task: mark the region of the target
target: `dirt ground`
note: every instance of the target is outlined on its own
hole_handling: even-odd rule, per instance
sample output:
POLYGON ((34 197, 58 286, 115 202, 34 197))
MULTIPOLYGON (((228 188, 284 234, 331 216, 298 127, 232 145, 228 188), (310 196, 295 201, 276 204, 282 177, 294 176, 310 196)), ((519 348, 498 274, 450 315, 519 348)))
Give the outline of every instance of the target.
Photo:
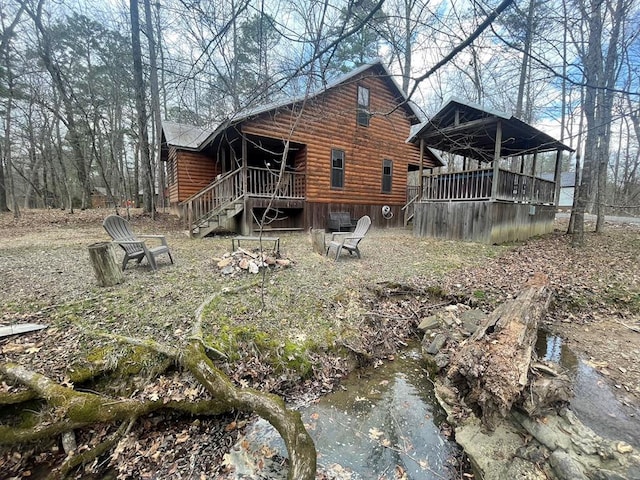
MULTIPOLYGON (((331 353, 337 344, 370 360, 386 359, 415 331, 415 325, 430 312, 430 305, 447 300, 474 304, 489 312, 503 300, 514 297, 530 276, 538 271, 547 274, 556 295, 544 327, 565 339, 567 346, 598 369, 604 381, 613 385, 621 400, 631 405, 640 406, 640 225, 607 224, 604 234, 588 234, 585 248, 572 249, 564 223, 558 223, 556 233, 515 245, 495 246, 417 238, 407 229, 374 229, 361 244, 362 260, 345 257, 337 262, 313 253, 308 234, 280 234, 282 255, 294 262, 290 268, 274 271, 264 277, 242 274, 226 277, 220 274, 216 262, 232 249, 229 235, 191 241, 179 219, 162 213, 155 221, 134 211, 130 222, 138 233, 165 233, 177 262, 171 267, 163 257, 155 274, 145 263, 137 267, 133 261, 125 272, 125 283, 114 287, 97 288, 88 258, 87 245, 108 239, 100 223, 109 212, 97 210, 70 213, 51 211, 26 211, 18 221, 9 214, 0 214, 0 326, 33 321, 50 325, 39 333, 0 339, 0 362, 15 361, 63 383, 68 382, 69 366, 105 346, 90 331, 103 330, 174 344, 187 339, 196 307, 213 292, 230 287, 243 287, 244 294, 230 296, 208 322, 212 337, 232 327, 264 332, 282 345, 294 338, 298 345, 311 345, 306 358, 319 364, 304 381, 275 374, 254 337, 246 351, 254 352, 227 367, 233 380, 299 400, 331 390, 353 365, 331 353)), ((150 445, 162 445, 168 453, 182 436, 158 431, 156 423, 142 425, 134 442, 122 447, 110 465, 143 475, 154 468, 154 458, 135 460, 150 445)), ((219 433, 222 446, 231 441, 224 436, 234 432, 235 419, 224 418, 218 426, 205 422, 180 426, 191 440, 178 442, 185 451, 203 449, 214 430, 219 433)), ((26 462, 7 453, 0 462, 0 470, 15 471, 26 462)), ((175 390, 175 385, 155 386, 153 392, 175 390)), ((0 394, 13 388, 0 381, 0 394)), ((210 462, 221 452, 206 451, 210 462)), ((200 465, 201 470, 211 472, 211 465, 200 465)))

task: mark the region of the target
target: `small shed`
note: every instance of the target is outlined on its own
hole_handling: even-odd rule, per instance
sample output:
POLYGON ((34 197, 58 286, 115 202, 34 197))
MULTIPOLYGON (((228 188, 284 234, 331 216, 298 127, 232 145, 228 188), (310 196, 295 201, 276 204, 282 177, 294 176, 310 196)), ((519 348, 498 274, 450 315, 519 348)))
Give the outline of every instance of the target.
POLYGON ((516 241, 552 231, 559 196, 562 153, 573 150, 547 134, 512 116, 457 99, 450 99, 431 120, 413 128, 409 141, 420 145, 421 149, 428 147, 462 157, 462 169, 458 171, 437 172, 421 167, 420 184, 412 205, 415 235, 491 243, 516 241), (542 155, 551 156, 554 166, 553 179, 545 179, 538 171, 538 163, 542 155))

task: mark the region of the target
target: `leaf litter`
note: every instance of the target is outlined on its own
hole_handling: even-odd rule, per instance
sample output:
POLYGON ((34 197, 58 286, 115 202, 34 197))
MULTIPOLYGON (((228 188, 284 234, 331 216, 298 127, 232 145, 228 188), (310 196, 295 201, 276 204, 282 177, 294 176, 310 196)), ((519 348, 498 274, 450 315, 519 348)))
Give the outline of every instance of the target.
MULTIPOLYGON (((345 257, 336 263, 313 253, 306 235, 281 234, 281 244, 288 258, 295 260, 294 268, 265 276, 265 303, 256 308, 261 289, 255 286, 228 302, 207 320, 213 336, 225 316, 237 326, 247 325, 283 341, 288 338, 313 339, 315 343, 304 354, 312 367, 307 375, 268 362, 266 353, 252 336, 235 344, 240 354, 236 360, 219 363, 237 383, 278 393, 292 402, 305 402, 331 390, 354 366, 389 361, 415 332, 415 326, 438 304, 463 300, 489 311, 505 299, 512 298, 529 277, 538 271, 548 274, 557 296, 547 320, 547 328, 565 338, 576 352, 599 365, 606 361, 606 380, 619 386, 624 401, 638 405, 640 336, 628 327, 639 327, 640 307, 639 263, 640 240, 637 225, 608 225, 604 235, 587 234, 587 247, 574 251, 561 223, 558 232, 517 245, 493 246, 417 238, 407 229, 374 230, 363 244, 361 261, 345 257)), ((155 274, 144 264, 127 268, 124 285, 100 289, 95 284, 86 249, 89 244, 107 239, 100 222, 109 212, 96 210, 68 213, 52 211, 25 211, 18 222, 8 214, 0 214, 0 275, 4 280, 0 326, 30 321, 49 325, 48 330, 0 340, 1 361, 15 361, 70 385, 73 369, 87 364, 87 358, 104 353, 92 368, 117 369, 130 352, 93 334, 102 330, 174 344, 187 341, 196 307, 214 291, 255 280, 241 277, 230 280, 218 276, 215 260, 230 251, 231 239, 225 236, 195 240, 188 239, 179 220, 163 213, 155 222, 135 211, 131 220, 135 232, 166 234, 177 261, 175 265, 162 264, 155 274)), ((121 478, 171 478, 188 473, 192 478, 222 476, 222 458, 238 434, 247 418, 235 415, 189 419, 175 414, 156 414, 141 420, 107 457, 87 467, 87 472, 111 469, 121 478)), ((129 394, 174 399, 207 397, 195 382, 178 372, 153 373, 158 359, 143 358, 149 368, 134 374, 141 385, 129 394)), ((34 445, 6 451, 0 458, 0 471, 17 474, 60 463, 65 454, 56 447, 40 452, 34 445)), ((90 448, 118 426, 97 426, 78 433, 78 448, 90 448)), ((21 389, 2 381, 0 393, 21 389)))

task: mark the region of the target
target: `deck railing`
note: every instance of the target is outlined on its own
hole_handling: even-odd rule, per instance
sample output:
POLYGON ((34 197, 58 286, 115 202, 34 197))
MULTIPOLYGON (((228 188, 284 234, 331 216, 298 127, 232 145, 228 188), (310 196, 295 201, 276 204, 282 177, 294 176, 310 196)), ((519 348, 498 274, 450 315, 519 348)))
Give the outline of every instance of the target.
POLYGON ((555 182, 524 174, 517 173, 506 170, 500 169, 499 172, 496 195, 496 199, 523 203, 546 204, 553 204, 555 193, 555 182))
POLYGON ((524 174, 517 173, 502 169, 498 171, 497 185, 494 192, 494 173, 492 168, 487 168, 476 170, 436 174, 425 176, 423 182, 422 201, 481 201, 493 199, 513 202, 543 204, 554 204, 555 182, 524 174))
POLYGON ((423 191, 422 200, 486 200, 491 197, 493 169, 482 169, 457 172, 433 174, 434 175, 425 176, 423 182, 423 191))
POLYGON ((305 177, 303 173, 285 171, 279 180, 279 170, 272 170, 264 168, 248 167, 247 187, 249 195, 259 197, 271 197, 275 194, 276 198, 293 199, 301 199, 305 198, 305 177))

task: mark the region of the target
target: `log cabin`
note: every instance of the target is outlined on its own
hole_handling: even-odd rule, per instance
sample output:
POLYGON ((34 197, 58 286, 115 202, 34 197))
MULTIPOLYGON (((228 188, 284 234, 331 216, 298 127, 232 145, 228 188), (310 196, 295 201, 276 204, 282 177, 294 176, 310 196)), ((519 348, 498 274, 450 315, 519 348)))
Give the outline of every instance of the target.
POLYGON ((438 154, 423 144, 407 142, 412 126, 420 124, 420 115, 380 61, 361 66, 314 93, 241 112, 209 128, 165 122, 163 126, 162 160, 166 162, 169 199, 172 209, 185 218, 191 236, 200 237, 216 231, 231 231, 248 235, 261 227, 265 230, 300 230, 312 228, 327 228, 330 212, 348 212, 353 219, 369 214, 374 226, 402 226, 405 222, 403 208, 407 203, 408 172, 444 165, 438 154))
POLYGON ((420 166, 420 181, 405 209, 413 220, 415 235, 495 244, 523 240, 533 236, 551 232, 560 196, 562 152, 573 152, 572 148, 517 118, 501 112, 493 111, 463 100, 452 98, 428 121, 414 127, 408 141, 421 145, 428 145, 437 151, 450 153, 451 158, 462 159, 462 169, 434 172, 430 167, 425 170, 420 166), (540 172, 539 166, 543 155, 551 158, 553 174, 546 176, 540 172))

